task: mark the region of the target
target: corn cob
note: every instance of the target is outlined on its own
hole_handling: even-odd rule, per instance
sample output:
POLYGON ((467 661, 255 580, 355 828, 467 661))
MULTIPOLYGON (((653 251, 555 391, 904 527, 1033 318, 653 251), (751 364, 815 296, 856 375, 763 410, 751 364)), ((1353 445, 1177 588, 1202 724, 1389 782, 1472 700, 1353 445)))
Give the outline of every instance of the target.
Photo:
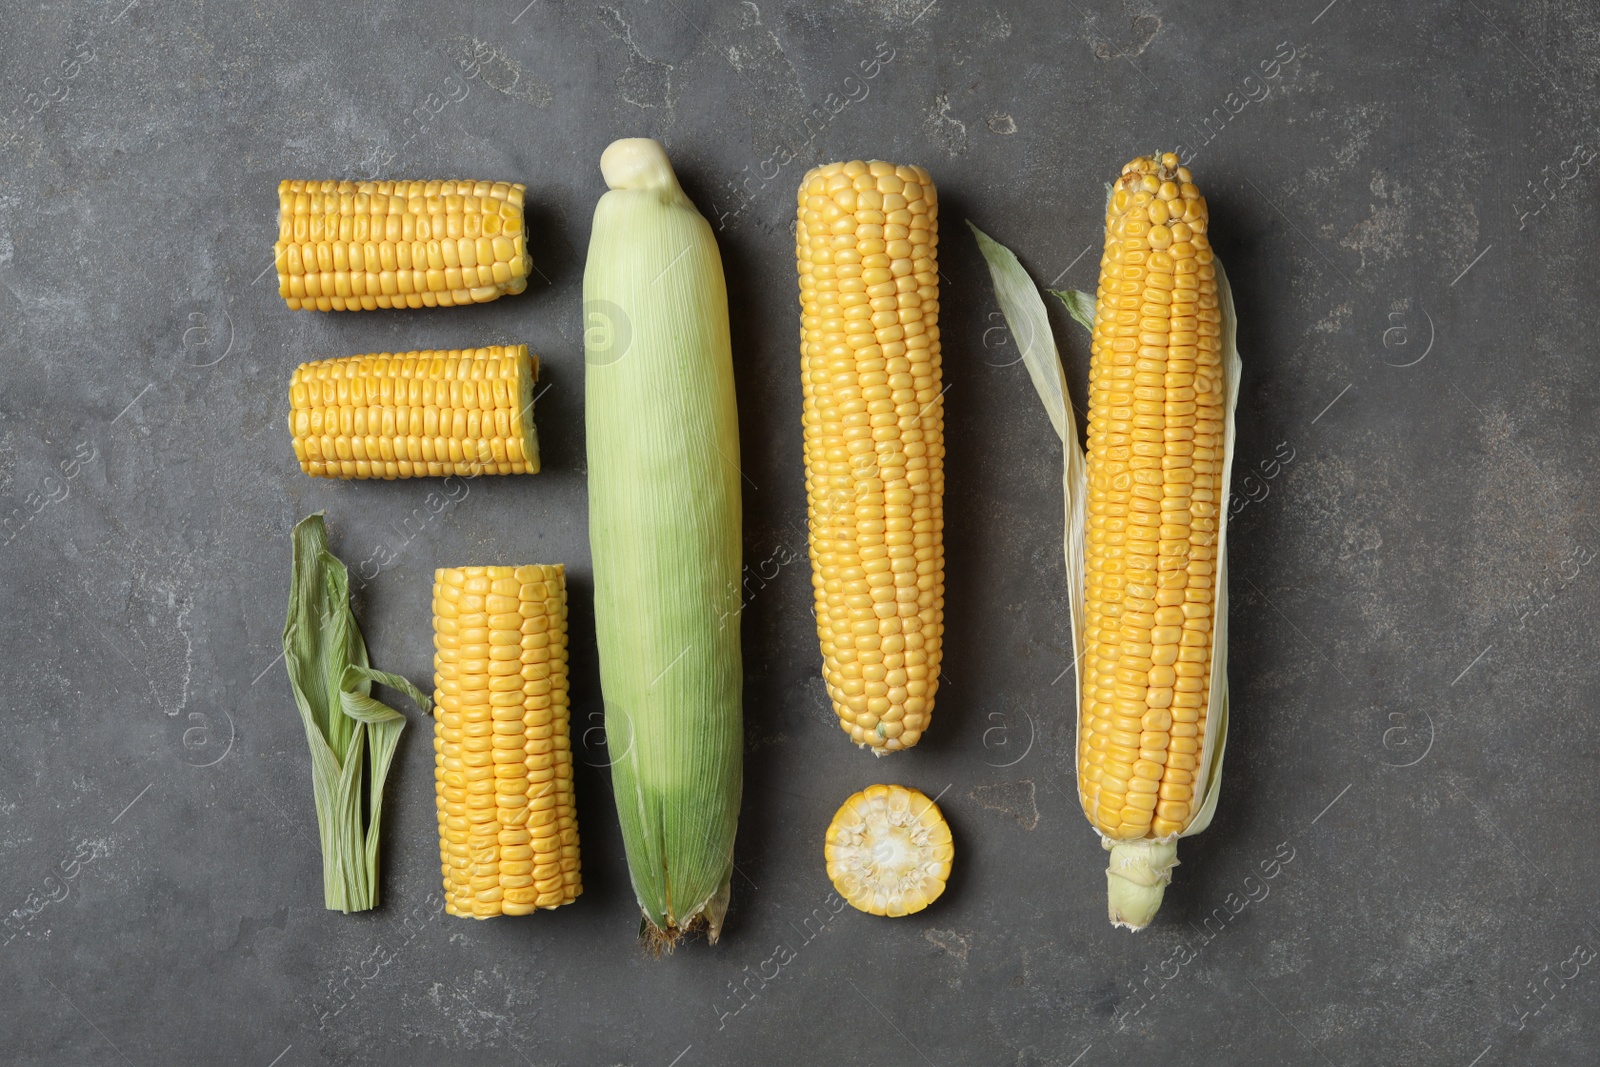
POLYGON ((951 832, 936 804, 920 791, 897 785, 875 785, 851 796, 839 809, 826 833, 825 856, 828 874, 840 896, 859 910, 881 916, 900 916, 921 911, 940 896, 946 887, 954 854, 951 832))
POLYGON ((458 181, 394 181, 372 182, 283 180, 279 186, 279 237, 274 249, 280 292, 291 310, 372 310, 378 308, 451 306, 489 301, 525 290, 531 263, 526 250, 522 184, 458 181))
POLYGON ((1085 812, 1108 843, 1172 838, 1185 829, 1201 800, 1194 794, 1211 687, 1211 657, 1224 434, 1221 317, 1205 201, 1174 154, 1141 158, 1126 164, 1107 205, 1105 242, 1094 324, 1090 373, 1085 621, 1078 759, 1080 796, 1085 812))
POLYGON ((291 379, 289 424, 296 455, 305 474, 320 477, 391 479, 428 476, 537 473, 540 463, 531 404, 539 363, 522 344, 474 349, 357 356, 301 364, 291 379))
POLYGON ((572 902, 581 892, 567 693, 567 608, 563 566, 471 567, 436 570, 433 604, 436 654, 435 731, 435 784, 446 911, 465 916, 522 915, 572 902))
POLYGON ((939 678, 943 611, 943 413, 938 319, 937 198, 930 176, 920 167, 858 161, 815 168, 799 188, 796 245, 801 307, 803 422, 815 612, 826 684, 841 726, 856 743, 880 755, 914 746, 928 725, 939 678))
POLYGON ((663 147, 651 139, 627 138, 608 145, 599 162, 608 190, 596 205, 583 281, 586 357, 585 412, 595 629, 613 790, 635 894, 645 921, 642 931, 653 950, 668 949, 687 931, 703 924, 716 943, 730 901, 733 857, 742 786, 743 716, 739 612, 742 560, 739 437, 725 276, 714 233, 679 185, 663 147))

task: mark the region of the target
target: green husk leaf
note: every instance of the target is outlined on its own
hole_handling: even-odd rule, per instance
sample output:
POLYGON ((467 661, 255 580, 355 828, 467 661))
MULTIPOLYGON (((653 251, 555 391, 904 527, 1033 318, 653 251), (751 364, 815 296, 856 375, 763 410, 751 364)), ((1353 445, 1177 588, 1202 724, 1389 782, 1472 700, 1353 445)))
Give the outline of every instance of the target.
MULTIPOLYGON (((1000 307, 1063 448, 1063 485, 1065 520, 1065 561, 1075 667, 1083 653, 1084 543, 1086 525, 1087 479, 1086 457, 1079 440, 1064 373, 1039 289, 1012 252, 986 235, 969 221, 990 271, 1000 307)), ((1080 687, 1074 684, 1073 707, 1076 720, 1080 687)))
POLYGON ((1096 299, 1094 295, 1080 290, 1046 290, 1050 293, 1060 299, 1071 317, 1092 334, 1094 326, 1096 299))
POLYGON ((405 722, 400 713, 369 696, 374 681, 405 692, 426 713, 432 701, 404 678, 370 669, 365 644, 350 607, 347 569, 329 550, 323 515, 319 511, 294 527, 291 591, 283 639, 286 666, 311 753, 313 786, 323 858, 325 907, 347 913, 371 909, 378 903, 377 855, 384 784, 405 722))
POLYGON ((682 191, 659 144, 632 138, 610 145, 600 163, 609 188, 597 204, 584 277, 587 445, 596 628, 613 788, 633 885, 653 950, 669 949, 689 928, 704 924, 713 942, 720 934, 730 889, 742 777, 742 672, 739 617, 742 554, 739 445, 725 279, 712 229, 682 191))
MULTIPOLYGON (((1235 418, 1242 364, 1237 345, 1235 309, 1225 271, 1217 258, 1216 267, 1222 322, 1224 380, 1225 448, 1219 524, 1211 678, 1203 756, 1195 789, 1204 799, 1182 831, 1166 840, 1124 843, 1102 838, 1104 846, 1113 852, 1108 878, 1110 913, 1114 924, 1140 930, 1156 912, 1176 858, 1175 838, 1195 835, 1210 826, 1219 794, 1228 723, 1226 514, 1236 433, 1235 418)), ((1043 300, 1013 253, 974 228, 1006 320, 1018 344, 1036 389, 1064 445, 1065 558, 1074 645, 1074 666, 1081 662, 1083 648, 1087 466, 1077 436, 1058 355, 1049 333, 1043 300)), ((1073 318, 1092 332, 1095 301, 1087 292, 1052 290, 1073 318)), ((1081 685, 1074 681, 1074 722, 1080 720, 1081 685)))
POLYGON ((1067 384, 1043 302, 1031 278, 1011 251, 993 240, 968 219, 969 224, 988 265, 996 296, 1030 377, 1059 438, 1072 449, 1078 449, 1074 415, 1067 394, 1067 384))

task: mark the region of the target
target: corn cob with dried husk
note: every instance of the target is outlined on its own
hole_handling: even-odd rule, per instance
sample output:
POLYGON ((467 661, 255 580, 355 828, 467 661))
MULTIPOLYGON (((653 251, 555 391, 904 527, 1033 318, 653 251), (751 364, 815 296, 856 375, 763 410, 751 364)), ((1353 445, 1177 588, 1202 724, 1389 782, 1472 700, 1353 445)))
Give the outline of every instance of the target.
POLYGON ((717 941, 728 904, 742 780, 742 666, 740 656, 741 511, 738 431, 725 284, 719 252, 710 227, 681 190, 661 145, 648 139, 624 139, 609 145, 600 162, 608 190, 597 205, 584 275, 587 447, 596 631, 613 786, 633 883, 652 947, 669 949, 684 932, 703 922, 717 941))
POLYGON ((1176 853, 1176 839, 1200 808, 1201 748, 1206 736, 1218 589, 1224 455, 1224 379, 1217 277, 1209 242, 1207 204, 1174 154, 1158 159, 1142 157, 1125 166, 1107 204, 1105 245, 1094 323, 1090 374, 1085 619, 1078 754, 1080 798, 1086 813, 1112 853, 1110 875, 1112 921, 1139 928, 1153 915, 1176 853))
POLYGON ((806 175, 799 188, 796 243, 801 309, 803 419, 815 614, 826 685, 841 726, 856 743, 880 756, 916 745, 929 723, 939 680, 943 626, 943 411, 940 352, 936 190, 922 167, 855 161, 818 167, 806 175))
POLYGON ((282 181, 279 185, 279 238, 274 248, 281 295, 292 310, 370 310, 382 308, 451 306, 489 301, 525 290, 531 263, 526 250, 523 208, 525 187, 521 184, 479 181, 282 181))
POLYGON ((480 918, 527 914, 569 903, 582 893, 569 728, 565 568, 556 566, 490 566, 438 569, 434 589, 435 669, 435 787, 446 910, 451 914, 480 918))
POLYGON ((533 387, 538 375, 538 357, 529 355, 526 345, 492 346, 477 349, 373 354, 304 363, 291 379, 289 425, 297 458, 304 472, 315 477, 391 479, 430 476, 537 473, 540 464, 533 415, 533 387))
POLYGON ((1109 856, 1109 916, 1115 924, 1140 930, 1154 916, 1176 860, 1176 840, 1205 830, 1216 807, 1227 721, 1225 517, 1239 373, 1231 296, 1209 244, 1207 206, 1187 171, 1171 153, 1129 162, 1109 194, 1099 294, 1060 293, 1068 308, 1092 333, 1087 456, 1078 449, 1073 415, 1041 300, 1012 254, 979 233, 1002 307, 1066 449, 1067 563, 1080 685, 1077 744, 1080 799, 1109 856))

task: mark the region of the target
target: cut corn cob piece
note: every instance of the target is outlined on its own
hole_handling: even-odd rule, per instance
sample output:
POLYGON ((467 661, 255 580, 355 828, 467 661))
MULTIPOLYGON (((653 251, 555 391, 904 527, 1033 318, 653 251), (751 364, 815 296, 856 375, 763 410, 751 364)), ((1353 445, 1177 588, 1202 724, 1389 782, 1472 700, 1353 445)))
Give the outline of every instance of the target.
POLYGON ((858 910, 882 916, 901 916, 923 910, 943 893, 950 873, 954 850, 950 831, 937 805, 920 791, 898 785, 879 784, 852 795, 840 808, 827 829, 825 851, 828 875, 841 896, 858 910))
POLYGON ((496 346, 475 349, 372 354, 306 363, 297 368, 291 380, 289 424, 296 455, 304 472, 317 477, 390 479, 429 476, 537 473, 540 464, 532 408, 539 358, 529 355, 526 345, 496 346))
POLYGON ((916 745, 929 723, 939 679, 943 625, 943 412, 940 353, 936 189, 922 167, 855 161, 815 168, 799 186, 796 246, 801 308, 803 423, 814 600, 825 682, 841 725, 856 743, 881 755, 916 745))
POLYGON ((523 208, 525 185, 479 181, 393 181, 371 182, 283 180, 279 186, 279 236, 274 253, 281 294, 291 310, 372 310, 378 308, 451 306, 489 301, 525 290, 531 262, 526 249, 523 208))
POLYGON ((435 734, 435 783, 445 904, 448 913, 478 918, 526 914, 572 902, 582 891, 575 810, 567 680, 567 606, 563 566, 467 567, 436 570, 433 603, 436 653, 435 734))
POLYGON ((1187 171, 1170 152, 1159 159, 1143 157, 1126 164, 1107 204, 1105 243, 1091 352, 1088 446, 1085 641, 1078 755, 1080 798, 1091 823, 1109 841, 1172 838, 1185 828, 1200 802, 1194 794, 1208 703, 1224 444, 1221 314, 1213 255, 1207 239, 1207 206, 1187 171))

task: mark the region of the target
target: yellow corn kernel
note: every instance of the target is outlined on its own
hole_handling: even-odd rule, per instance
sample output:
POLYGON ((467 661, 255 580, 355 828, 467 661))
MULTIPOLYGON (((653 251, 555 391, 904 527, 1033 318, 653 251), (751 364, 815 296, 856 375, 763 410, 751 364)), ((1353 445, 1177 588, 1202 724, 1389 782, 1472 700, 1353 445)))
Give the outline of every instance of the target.
POLYGON ((297 368, 291 380, 289 424, 294 450, 304 472, 315 477, 392 479, 430 476, 538 473, 539 457, 532 407, 539 360, 524 345, 494 346, 476 349, 373 354, 306 363, 297 368))
POLYGON ((855 161, 818 167, 807 174, 799 187, 796 246, 800 298, 804 449, 815 610, 826 685, 842 727, 856 743, 880 755, 914 746, 928 726, 939 681, 943 626, 943 407, 941 383, 936 189, 922 167, 855 161))
POLYGON ((572 902, 581 892, 567 693, 567 606, 563 566, 471 567, 436 570, 434 592, 435 664, 435 784, 445 902, 448 913, 478 918, 523 914, 572 902))
POLYGON ((378 308, 451 306, 489 301, 525 290, 531 265, 524 233, 522 184, 461 181, 392 181, 372 182, 283 180, 279 186, 279 236, 274 253, 281 294, 291 310, 372 310, 378 308))
POLYGON ((937 805, 920 791, 898 785, 879 785, 855 793, 839 808, 826 832, 825 855, 828 875, 841 896, 859 910, 877 915, 898 916, 920 912, 941 895, 949 878, 954 851, 950 830, 937 805))
POLYGON ((1209 688, 1214 559, 1223 462, 1223 378, 1217 281, 1208 239, 1206 202, 1170 153, 1158 159, 1142 157, 1126 164, 1109 200, 1090 365, 1085 625, 1078 757, 1080 796, 1085 812, 1102 836, 1115 841, 1171 837, 1186 826, 1200 799, 1192 794, 1195 739, 1205 737, 1206 692, 1209 688))

